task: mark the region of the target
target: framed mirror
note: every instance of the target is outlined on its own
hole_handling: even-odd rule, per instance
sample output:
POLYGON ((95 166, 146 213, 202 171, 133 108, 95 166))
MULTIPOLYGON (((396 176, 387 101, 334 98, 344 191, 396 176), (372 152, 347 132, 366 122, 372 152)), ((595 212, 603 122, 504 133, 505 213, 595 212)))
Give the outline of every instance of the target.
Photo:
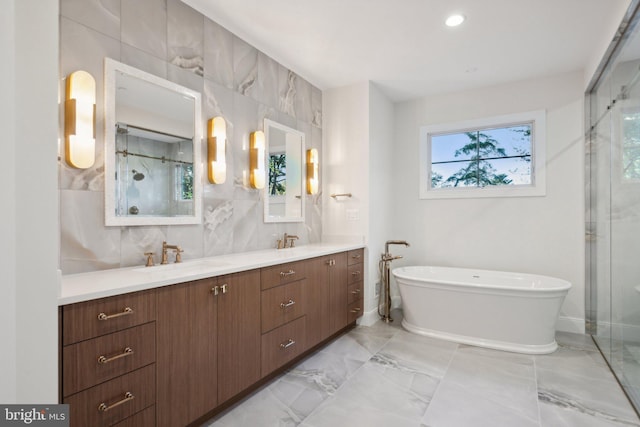
POLYGON ((202 167, 200 159, 202 134, 201 113, 201 94, 179 85, 106 57, 105 64, 105 218, 106 226, 192 224, 201 223, 202 197, 202 167))
POLYGON ((267 182, 264 189, 264 222, 303 222, 305 213, 304 194, 305 189, 304 182, 304 169, 305 137, 304 133, 268 119, 264 119, 264 124, 266 145, 267 177, 267 182))

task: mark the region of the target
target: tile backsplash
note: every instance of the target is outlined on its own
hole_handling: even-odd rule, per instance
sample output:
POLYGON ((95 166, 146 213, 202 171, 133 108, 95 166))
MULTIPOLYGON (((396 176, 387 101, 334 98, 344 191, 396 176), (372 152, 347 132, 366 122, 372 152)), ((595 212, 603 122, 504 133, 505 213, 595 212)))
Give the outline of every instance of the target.
MULTIPOLYGON (((250 132, 263 129, 263 119, 268 118, 304 132, 306 148, 316 148, 322 153, 322 94, 319 89, 222 27, 178 0, 60 0, 60 86, 62 94, 65 76, 81 68, 95 76, 97 88, 96 117, 96 163, 87 170, 72 169, 64 160, 64 148, 61 143, 59 165, 61 270, 66 274, 144 264, 144 252, 160 252, 162 240, 181 245, 184 250, 183 260, 274 247, 276 238, 286 232, 300 236, 300 244, 320 241, 322 210, 320 194, 306 197, 306 217, 303 223, 263 223, 263 199, 261 191, 246 187, 243 171, 248 169, 249 158, 247 150, 250 132), (196 225, 110 227, 104 226, 104 126, 103 65, 106 56, 202 93, 203 133, 209 118, 222 115, 227 122, 228 145, 227 152, 228 172, 226 184, 210 185, 204 176, 203 222, 196 225)), ((201 154, 206 160, 206 143, 201 154)), ((63 113, 61 104, 61 135, 63 113)))

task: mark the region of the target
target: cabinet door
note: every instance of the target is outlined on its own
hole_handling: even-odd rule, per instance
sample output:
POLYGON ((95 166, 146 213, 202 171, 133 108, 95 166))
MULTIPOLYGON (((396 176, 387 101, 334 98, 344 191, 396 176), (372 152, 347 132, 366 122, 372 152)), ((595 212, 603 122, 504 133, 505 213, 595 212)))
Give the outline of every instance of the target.
POLYGON ((330 306, 329 311, 331 319, 331 335, 343 328, 348 324, 347 313, 347 303, 348 261, 347 252, 331 255, 330 259, 334 261, 329 265, 330 301, 330 306))
POLYGON ((260 379, 261 360, 260 355, 261 335, 260 270, 253 270, 218 278, 218 285, 221 290, 217 298, 218 306, 218 399, 221 404, 260 379))
POLYGON ((157 425, 171 427, 188 424, 217 406, 216 383, 217 385, 216 334, 217 327, 216 298, 212 291, 216 283, 216 279, 205 279, 197 281, 160 288, 157 292, 158 318, 156 323, 157 333, 157 425))
POLYGON ((306 329, 307 335, 306 348, 310 348, 319 343, 330 335, 331 327, 331 315, 329 311, 330 301, 329 270, 331 257, 319 257, 307 261, 307 268, 308 281, 306 292, 306 305, 307 325, 306 329))

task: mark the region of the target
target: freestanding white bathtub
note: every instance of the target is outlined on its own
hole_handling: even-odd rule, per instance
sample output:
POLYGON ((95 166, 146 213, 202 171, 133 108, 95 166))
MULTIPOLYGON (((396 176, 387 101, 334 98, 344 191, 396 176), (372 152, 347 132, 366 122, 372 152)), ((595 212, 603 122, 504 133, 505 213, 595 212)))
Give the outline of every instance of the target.
POLYGON ((403 327, 414 333, 457 342, 495 349, 530 354, 546 354, 556 350, 555 327, 561 305, 571 286, 568 281, 545 276, 484 270, 425 266, 398 267, 392 271, 398 285, 404 313, 403 327))

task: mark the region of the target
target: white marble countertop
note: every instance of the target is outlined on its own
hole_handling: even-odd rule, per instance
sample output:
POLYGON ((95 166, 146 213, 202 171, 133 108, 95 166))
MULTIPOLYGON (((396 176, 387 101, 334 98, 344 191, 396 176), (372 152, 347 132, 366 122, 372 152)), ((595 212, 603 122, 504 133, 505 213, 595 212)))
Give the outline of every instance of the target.
POLYGON ((173 284, 244 271, 356 249, 363 248, 364 244, 346 243, 322 243, 278 250, 272 249, 231 254, 191 260, 152 267, 138 266, 67 275, 61 276, 61 288, 58 304, 63 305, 160 287, 173 284))

